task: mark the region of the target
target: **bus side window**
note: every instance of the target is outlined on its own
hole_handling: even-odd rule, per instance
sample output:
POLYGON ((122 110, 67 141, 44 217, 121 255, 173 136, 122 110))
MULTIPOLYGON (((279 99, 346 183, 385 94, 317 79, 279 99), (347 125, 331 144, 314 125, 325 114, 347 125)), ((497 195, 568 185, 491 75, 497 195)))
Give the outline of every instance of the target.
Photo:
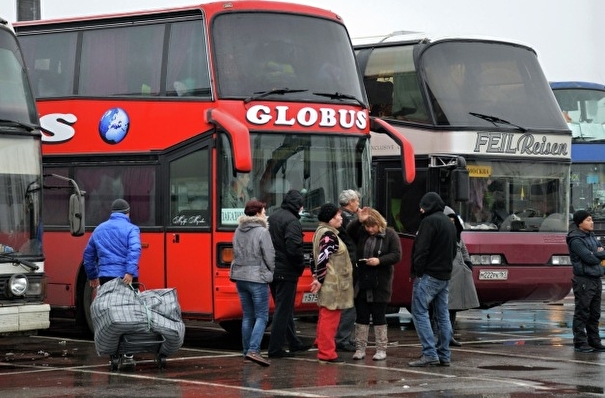
POLYGON ((206 44, 205 36, 200 21, 188 21, 172 23, 168 51, 167 76, 165 91, 167 96, 192 97, 210 97, 211 92, 210 88, 209 67, 207 63, 206 44))
POLYGON ((370 111, 370 116, 390 116, 392 111, 393 99, 393 84, 389 81, 379 81, 376 79, 367 79, 365 82, 368 98, 371 106, 370 111))
POLYGON ((201 149, 179 157, 171 161, 169 166, 170 170, 170 215, 169 224, 173 226, 185 226, 192 227, 206 226, 210 225, 209 212, 209 184, 208 149, 201 149))

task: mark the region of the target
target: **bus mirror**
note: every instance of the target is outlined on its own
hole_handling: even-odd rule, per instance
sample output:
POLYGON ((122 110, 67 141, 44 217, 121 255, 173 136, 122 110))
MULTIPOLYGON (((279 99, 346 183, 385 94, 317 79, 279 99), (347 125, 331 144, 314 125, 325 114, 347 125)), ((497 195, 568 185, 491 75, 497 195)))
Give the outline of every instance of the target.
POLYGON ((390 124, 383 120, 375 117, 370 117, 370 128, 371 132, 385 134, 393 140, 399 147, 401 151, 401 165, 403 181, 406 184, 411 184, 414 180, 416 171, 415 164, 415 157, 412 145, 403 134, 391 126, 390 124))
POLYGON ((454 200, 457 202, 467 202, 469 199, 470 193, 469 195, 470 188, 469 190, 470 183, 468 170, 464 168, 457 168, 452 171, 452 178, 454 194, 454 200))
POLYGON ((85 199, 83 195, 71 194, 69 202, 69 219, 70 231, 73 236, 83 236, 85 229, 85 199))

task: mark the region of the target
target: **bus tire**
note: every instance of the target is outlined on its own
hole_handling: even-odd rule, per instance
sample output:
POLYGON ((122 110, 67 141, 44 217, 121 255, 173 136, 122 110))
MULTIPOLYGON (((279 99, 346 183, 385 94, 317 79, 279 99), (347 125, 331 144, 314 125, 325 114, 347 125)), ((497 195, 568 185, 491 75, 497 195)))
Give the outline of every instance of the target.
POLYGON ((85 272, 82 265, 81 265, 76 284, 76 298, 75 302, 76 322, 76 326, 80 331, 86 335, 92 335, 94 331, 90 309, 90 306, 92 302, 93 289, 91 288, 85 272))
POLYGON ((231 320, 227 321, 223 321, 219 322, 219 326, 220 326, 228 333, 234 337, 234 338, 239 336, 240 340, 242 335, 241 331, 242 325, 242 320, 231 320))
POLYGON ((87 328, 90 333, 94 333, 94 328, 92 320, 91 310, 91 306, 93 299, 93 294, 95 293, 87 280, 83 288, 83 301, 82 308, 84 312, 85 324, 87 328))

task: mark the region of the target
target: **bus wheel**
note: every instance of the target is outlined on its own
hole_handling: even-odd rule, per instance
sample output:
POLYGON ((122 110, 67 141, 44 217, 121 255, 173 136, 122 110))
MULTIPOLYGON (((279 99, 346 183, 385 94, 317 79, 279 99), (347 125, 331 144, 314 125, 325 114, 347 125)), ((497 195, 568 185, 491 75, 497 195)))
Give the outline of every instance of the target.
POLYGON ((90 332, 94 333, 94 329, 92 320, 91 309, 91 305, 94 298, 94 292, 87 279, 83 287, 82 308, 84 315, 85 322, 90 332))
POLYGON ((241 334, 242 322, 241 320, 232 320, 228 321, 225 321, 219 322, 219 326, 221 326, 226 332, 235 337, 238 336, 241 338, 241 334))

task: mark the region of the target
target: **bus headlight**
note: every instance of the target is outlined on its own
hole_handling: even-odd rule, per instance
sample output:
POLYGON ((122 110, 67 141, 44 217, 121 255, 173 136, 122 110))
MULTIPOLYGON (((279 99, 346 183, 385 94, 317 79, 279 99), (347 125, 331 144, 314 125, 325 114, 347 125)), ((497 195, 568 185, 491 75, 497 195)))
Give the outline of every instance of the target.
POLYGON ((29 286, 28 280, 26 276, 22 274, 15 274, 9 279, 8 288, 10 293, 14 296, 20 297, 25 295, 28 289, 28 284, 29 286))
POLYGON ((471 262, 475 265, 501 265, 502 263, 502 256, 500 255, 479 254, 475 255, 471 255, 471 262))
POLYGON ((553 255, 551 259, 551 264, 554 265, 571 265, 571 263, 570 256, 566 255, 553 255))

